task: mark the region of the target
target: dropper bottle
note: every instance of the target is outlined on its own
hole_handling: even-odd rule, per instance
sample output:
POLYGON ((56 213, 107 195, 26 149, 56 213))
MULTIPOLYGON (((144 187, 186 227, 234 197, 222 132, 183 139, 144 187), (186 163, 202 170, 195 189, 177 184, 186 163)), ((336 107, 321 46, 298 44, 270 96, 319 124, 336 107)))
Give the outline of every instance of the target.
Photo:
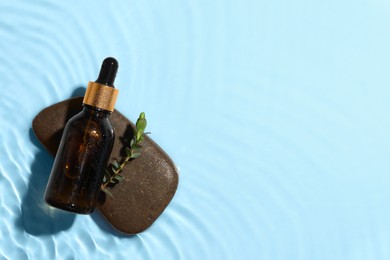
POLYGON ((97 80, 94 82, 89 82, 83 101, 83 110, 68 121, 65 127, 60 144, 49 179, 45 194, 45 199, 48 204, 54 207, 80 214, 87 214, 92 212, 96 205, 98 196, 103 179, 105 170, 114 142, 114 130, 109 120, 109 116, 113 112, 118 92, 114 86, 114 82, 118 68, 118 62, 113 58, 109 57, 104 60, 97 80))

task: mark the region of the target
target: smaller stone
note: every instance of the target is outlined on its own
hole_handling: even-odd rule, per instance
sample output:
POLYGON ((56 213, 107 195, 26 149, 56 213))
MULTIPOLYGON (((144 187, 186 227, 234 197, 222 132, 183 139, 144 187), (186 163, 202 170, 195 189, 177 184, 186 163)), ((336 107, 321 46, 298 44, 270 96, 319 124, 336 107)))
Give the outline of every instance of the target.
MULTIPOLYGON (((142 144, 142 151, 140 156, 129 163, 123 170, 124 180, 113 187, 109 189, 114 197, 106 196, 102 191, 100 195, 99 202, 97 207, 107 221, 115 228, 121 232, 128 234, 136 234, 141 232, 150 227, 153 223, 161 214, 172 199, 176 191, 178 183, 178 172, 174 164, 167 154, 153 141, 147 135, 142 144)), ((81 111, 82 107, 82 98, 79 97, 66 100, 51 106, 41 111, 33 120, 33 131, 42 145, 54 156, 57 151, 65 124, 71 117, 81 111)), ((133 135, 134 124, 119 112, 116 109, 109 118, 115 130, 115 141, 109 162, 116 160, 120 162, 125 155, 125 149, 133 135)))

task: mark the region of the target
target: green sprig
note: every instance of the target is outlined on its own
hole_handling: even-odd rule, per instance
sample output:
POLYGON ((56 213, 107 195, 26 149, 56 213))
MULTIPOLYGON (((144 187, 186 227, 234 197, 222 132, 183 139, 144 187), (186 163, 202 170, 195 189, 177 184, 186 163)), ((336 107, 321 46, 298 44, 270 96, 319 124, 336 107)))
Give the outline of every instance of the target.
POLYGON ((138 120, 137 120, 134 134, 133 138, 129 141, 129 146, 125 148, 126 155, 120 164, 116 159, 110 164, 109 164, 107 168, 103 179, 103 183, 101 187, 101 190, 110 196, 113 196, 107 188, 108 185, 114 185, 122 181, 123 181, 124 177, 122 175, 123 168, 132 160, 140 156, 142 147, 141 144, 144 140, 144 136, 149 133, 145 131, 147 125, 147 121, 145 117, 145 113, 143 111, 139 116, 138 120))

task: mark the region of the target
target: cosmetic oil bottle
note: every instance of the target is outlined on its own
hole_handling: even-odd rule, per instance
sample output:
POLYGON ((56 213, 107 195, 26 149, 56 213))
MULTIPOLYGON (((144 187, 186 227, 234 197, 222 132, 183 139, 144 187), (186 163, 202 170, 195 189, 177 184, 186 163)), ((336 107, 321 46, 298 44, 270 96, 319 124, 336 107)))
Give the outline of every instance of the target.
POLYGON ((103 179, 105 170, 114 142, 114 131, 109 119, 110 114, 113 112, 118 92, 114 87, 114 82, 118 67, 118 62, 113 58, 109 57, 104 60, 98 78, 95 82, 89 82, 83 101, 83 110, 68 121, 65 127, 60 144, 49 179, 45 194, 45 200, 51 206, 75 213, 84 214, 91 213, 95 208, 103 179))

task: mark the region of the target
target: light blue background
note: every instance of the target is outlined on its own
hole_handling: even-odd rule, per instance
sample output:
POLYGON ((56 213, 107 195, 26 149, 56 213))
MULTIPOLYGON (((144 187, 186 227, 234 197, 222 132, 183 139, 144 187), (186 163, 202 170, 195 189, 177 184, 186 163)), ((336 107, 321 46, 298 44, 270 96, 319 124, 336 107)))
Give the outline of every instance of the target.
POLYGON ((390 110, 390 2, 382 0, 351 1, 265 0, 205 1, 10 1, 0 0, 0 259, 109 259, 335 259, 390 259, 390 225, 389 152, 390 110), (77 94, 88 81, 96 78, 102 59, 113 55, 120 61, 120 68, 116 83, 120 93, 116 108, 134 121, 141 110, 146 112, 152 137, 172 158, 180 170, 180 184, 173 201, 150 229, 133 237, 122 236, 110 228, 97 213, 90 216, 75 216, 50 210, 41 199, 53 160, 38 143, 31 132, 31 120, 43 108, 77 94))

